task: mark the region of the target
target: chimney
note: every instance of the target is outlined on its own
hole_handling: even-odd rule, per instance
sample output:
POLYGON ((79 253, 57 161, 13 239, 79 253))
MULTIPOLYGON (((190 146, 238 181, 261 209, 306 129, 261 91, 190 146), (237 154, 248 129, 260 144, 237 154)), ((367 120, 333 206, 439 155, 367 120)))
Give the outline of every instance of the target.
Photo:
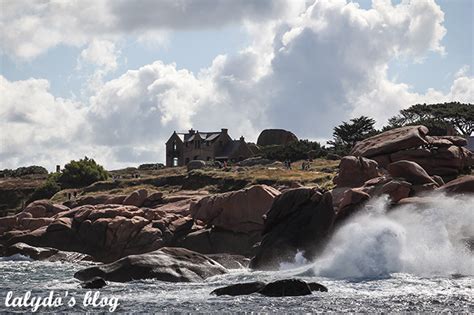
POLYGON ((226 134, 228 133, 228 129, 226 128, 222 128, 221 131, 221 133, 226 134))
POLYGON ((59 173, 61 170, 61 166, 60 165, 56 165, 56 173, 59 173))
POLYGON ((192 127, 189 131, 189 135, 190 133, 191 135, 195 133, 195 131, 192 127))
POLYGON ((241 142, 245 142, 245 140, 244 136, 241 136, 240 139, 241 142))

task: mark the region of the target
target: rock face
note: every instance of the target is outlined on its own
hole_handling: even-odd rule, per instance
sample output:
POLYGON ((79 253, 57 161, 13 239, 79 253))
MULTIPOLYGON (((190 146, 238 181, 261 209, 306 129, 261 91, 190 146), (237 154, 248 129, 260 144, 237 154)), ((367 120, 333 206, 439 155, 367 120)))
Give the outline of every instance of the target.
POLYGON ((446 180, 451 180, 468 168, 474 166, 474 160, 473 153, 467 149, 463 147, 467 142, 464 138, 451 136, 428 136, 428 129, 424 126, 409 126, 390 130, 357 143, 350 154, 357 156, 367 157, 378 162, 379 167, 387 168, 389 164, 402 160, 415 162, 421 166, 429 175, 438 175, 442 177, 446 180))
POLYGON ((286 130, 280 129, 264 129, 260 134, 257 141, 257 146, 280 145, 285 145, 289 143, 294 141, 298 141, 298 138, 291 132, 286 130))
POLYGON ((468 176, 463 176, 451 181, 444 185, 439 188, 439 190, 445 192, 449 193, 470 194, 474 194, 474 175, 466 175, 468 176))
POLYGON ((205 161, 199 160, 193 160, 189 162, 188 162, 187 166, 187 170, 189 171, 197 169, 201 169, 205 167, 206 165, 205 161))
POLYGON ((299 188, 286 191, 276 198, 270 210, 267 214, 263 232, 263 238, 255 256, 251 262, 250 267, 256 269, 277 269, 281 262, 288 262, 293 261, 295 254, 299 251, 303 251, 307 257, 312 257, 327 236, 332 227, 335 217, 332 201, 332 196, 330 192, 322 193, 324 192, 311 188, 299 188))
POLYGON ((155 279, 160 281, 175 282, 190 282, 201 281, 211 276, 220 275, 228 272, 225 268, 213 260, 201 254, 180 248, 162 248, 159 250, 145 254, 128 256, 109 264, 91 267, 77 272, 74 277, 82 281, 88 281, 98 277, 108 281, 117 282, 125 282, 143 279, 155 279))
POLYGON ((375 161, 363 157, 347 156, 342 158, 339 167, 339 171, 337 175, 333 181, 337 186, 346 187, 358 187, 364 184, 368 180, 379 176, 378 163, 375 161))
POLYGON ((241 190, 220 194, 212 195, 203 198, 196 203, 192 205, 190 209, 192 217, 196 220, 200 220, 209 226, 215 226, 229 231, 236 232, 249 233, 262 230, 264 222, 262 216, 269 211, 275 197, 281 194, 279 191, 271 187, 264 185, 256 185, 241 190))

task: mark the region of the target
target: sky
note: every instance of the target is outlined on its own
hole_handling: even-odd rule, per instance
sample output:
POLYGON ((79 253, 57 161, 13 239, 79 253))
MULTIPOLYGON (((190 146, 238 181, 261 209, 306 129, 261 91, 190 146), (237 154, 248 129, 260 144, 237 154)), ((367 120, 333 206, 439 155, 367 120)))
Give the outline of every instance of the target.
POLYGON ((255 142, 260 131, 267 128, 283 128, 293 131, 299 138, 323 141, 331 138, 332 129, 343 121, 362 115, 373 117, 379 128, 401 110, 414 104, 454 101, 474 103, 473 50, 474 34, 473 0, 359 0, 160 0, 62 0, 0 0, 0 169, 41 164, 50 170, 71 160, 89 156, 110 169, 164 161, 164 144, 174 130, 184 132, 191 128, 204 131, 227 129, 234 138, 245 136, 247 141, 255 142))

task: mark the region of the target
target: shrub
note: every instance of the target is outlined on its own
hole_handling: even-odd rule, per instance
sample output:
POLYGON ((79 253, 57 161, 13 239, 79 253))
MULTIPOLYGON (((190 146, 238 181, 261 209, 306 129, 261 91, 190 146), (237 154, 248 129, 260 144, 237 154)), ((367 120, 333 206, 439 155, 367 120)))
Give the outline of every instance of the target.
POLYGON ((99 181, 108 179, 108 173, 102 166, 98 164, 92 159, 86 157, 78 161, 72 161, 66 165, 59 176, 58 181, 62 188, 75 188, 87 186, 93 183, 99 181))
POLYGON ((57 181, 58 176, 59 174, 58 173, 54 173, 50 175, 45 183, 37 188, 35 190, 31 196, 28 201, 28 203, 32 202, 36 200, 45 199, 50 199, 55 194, 61 190, 61 188, 57 181))
POLYGON ((0 177, 19 177, 27 175, 48 175, 48 170, 41 166, 32 165, 34 166, 22 167, 20 167, 14 170, 10 169, 5 169, 1 171, 0 172, 0 177))

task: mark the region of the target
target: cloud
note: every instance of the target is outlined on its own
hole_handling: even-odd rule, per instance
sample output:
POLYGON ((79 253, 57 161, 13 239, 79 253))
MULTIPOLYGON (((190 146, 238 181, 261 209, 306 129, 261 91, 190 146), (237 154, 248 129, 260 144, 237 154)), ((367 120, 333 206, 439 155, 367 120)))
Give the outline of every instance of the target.
POLYGON ((75 145, 77 132, 84 124, 84 111, 79 104, 69 100, 54 97, 49 91, 49 81, 41 79, 32 79, 10 82, 0 74, 0 92, 2 105, 0 109, 0 122, 2 129, 0 136, 0 159, 3 163, 1 168, 18 165, 34 164, 45 165, 51 168, 55 161, 62 161, 66 158, 72 157, 75 145))
POLYGON ((0 48, 2 52, 20 60, 31 60, 49 49, 58 45, 65 45, 79 47, 89 44, 94 45, 95 40, 117 40, 128 35, 141 37, 141 41, 153 39, 156 43, 166 40, 166 33, 171 30, 196 29, 215 27, 219 28, 230 24, 241 23, 245 21, 260 21, 278 17, 287 12, 289 2, 282 0, 246 0, 238 1, 210 0, 164 0, 160 1, 144 0, 140 1, 104 0, 54 1, 3 0, 0 18, 0 48))
POLYGON ((95 157, 110 169, 145 162, 164 161, 164 143, 173 130, 186 130, 191 127, 217 130, 226 127, 235 138, 244 135, 249 141, 255 141, 260 129, 274 127, 290 129, 302 138, 330 139, 333 127, 342 121, 360 115, 372 116, 381 125, 401 109, 416 103, 451 101, 473 102, 473 79, 464 72, 456 77, 449 92, 445 93, 431 89, 423 93, 414 93, 408 84, 393 82, 387 76, 389 61, 400 57, 420 63, 429 51, 445 53, 441 41, 446 31, 443 25, 443 12, 434 1, 404 1, 394 6, 388 1, 374 1, 372 9, 366 10, 342 0, 312 2, 301 12, 301 3, 288 5, 288 12, 279 12, 278 3, 244 1, 232 3, 231 8, 236 14, 228 21, 217 16, 215 21, 201 22, 217 14, 228 15, 219 1, 215 8, 210 8, 208 1, 199 1, 206 10, 198 9, 193 2, 144 1, 133 9, 120 1, 115 2, 103 14, 105 23, 93 37, 83 40, 87 44, 80 56, 80 62, 92 62, 105 69, 115 69, 119 52, 113 38, 97 37, 121 31, 117 23, 125 25, 133 32, 143 29, 142 35, 159 28, 217 27, 226 23, 244 23, 252 39, 250 46, 232 55, 217 55, 210 66, 196 73, 159 61, 124 73, 118 77, 96 86, 90 99, 83 104, 57 98, 50 94, 47 81, 34 79, 10 82, 3 78, 4 94, 9 95, 6 110, 1 114, 2 125, 13 126, 19 134, 11 133, 1 141, 9 141, 3 156, 8 166, 35 160, 35 152, 41 152, 44 161, 54 161, 74 155, 78 158, 85 154, 95 157), (175 18, 151 19, 149 15, 157 5, 169 14, 175 18), (115 18, 127 10, 132 11, 128 20, 118 22, 115 18), (31 104, 40 104, 37 109, 41 114, 30 115, 31 104), (38 117, 45 117, 38 128, 38 117), (52 107, 61 109, 50 114, 52 107))

